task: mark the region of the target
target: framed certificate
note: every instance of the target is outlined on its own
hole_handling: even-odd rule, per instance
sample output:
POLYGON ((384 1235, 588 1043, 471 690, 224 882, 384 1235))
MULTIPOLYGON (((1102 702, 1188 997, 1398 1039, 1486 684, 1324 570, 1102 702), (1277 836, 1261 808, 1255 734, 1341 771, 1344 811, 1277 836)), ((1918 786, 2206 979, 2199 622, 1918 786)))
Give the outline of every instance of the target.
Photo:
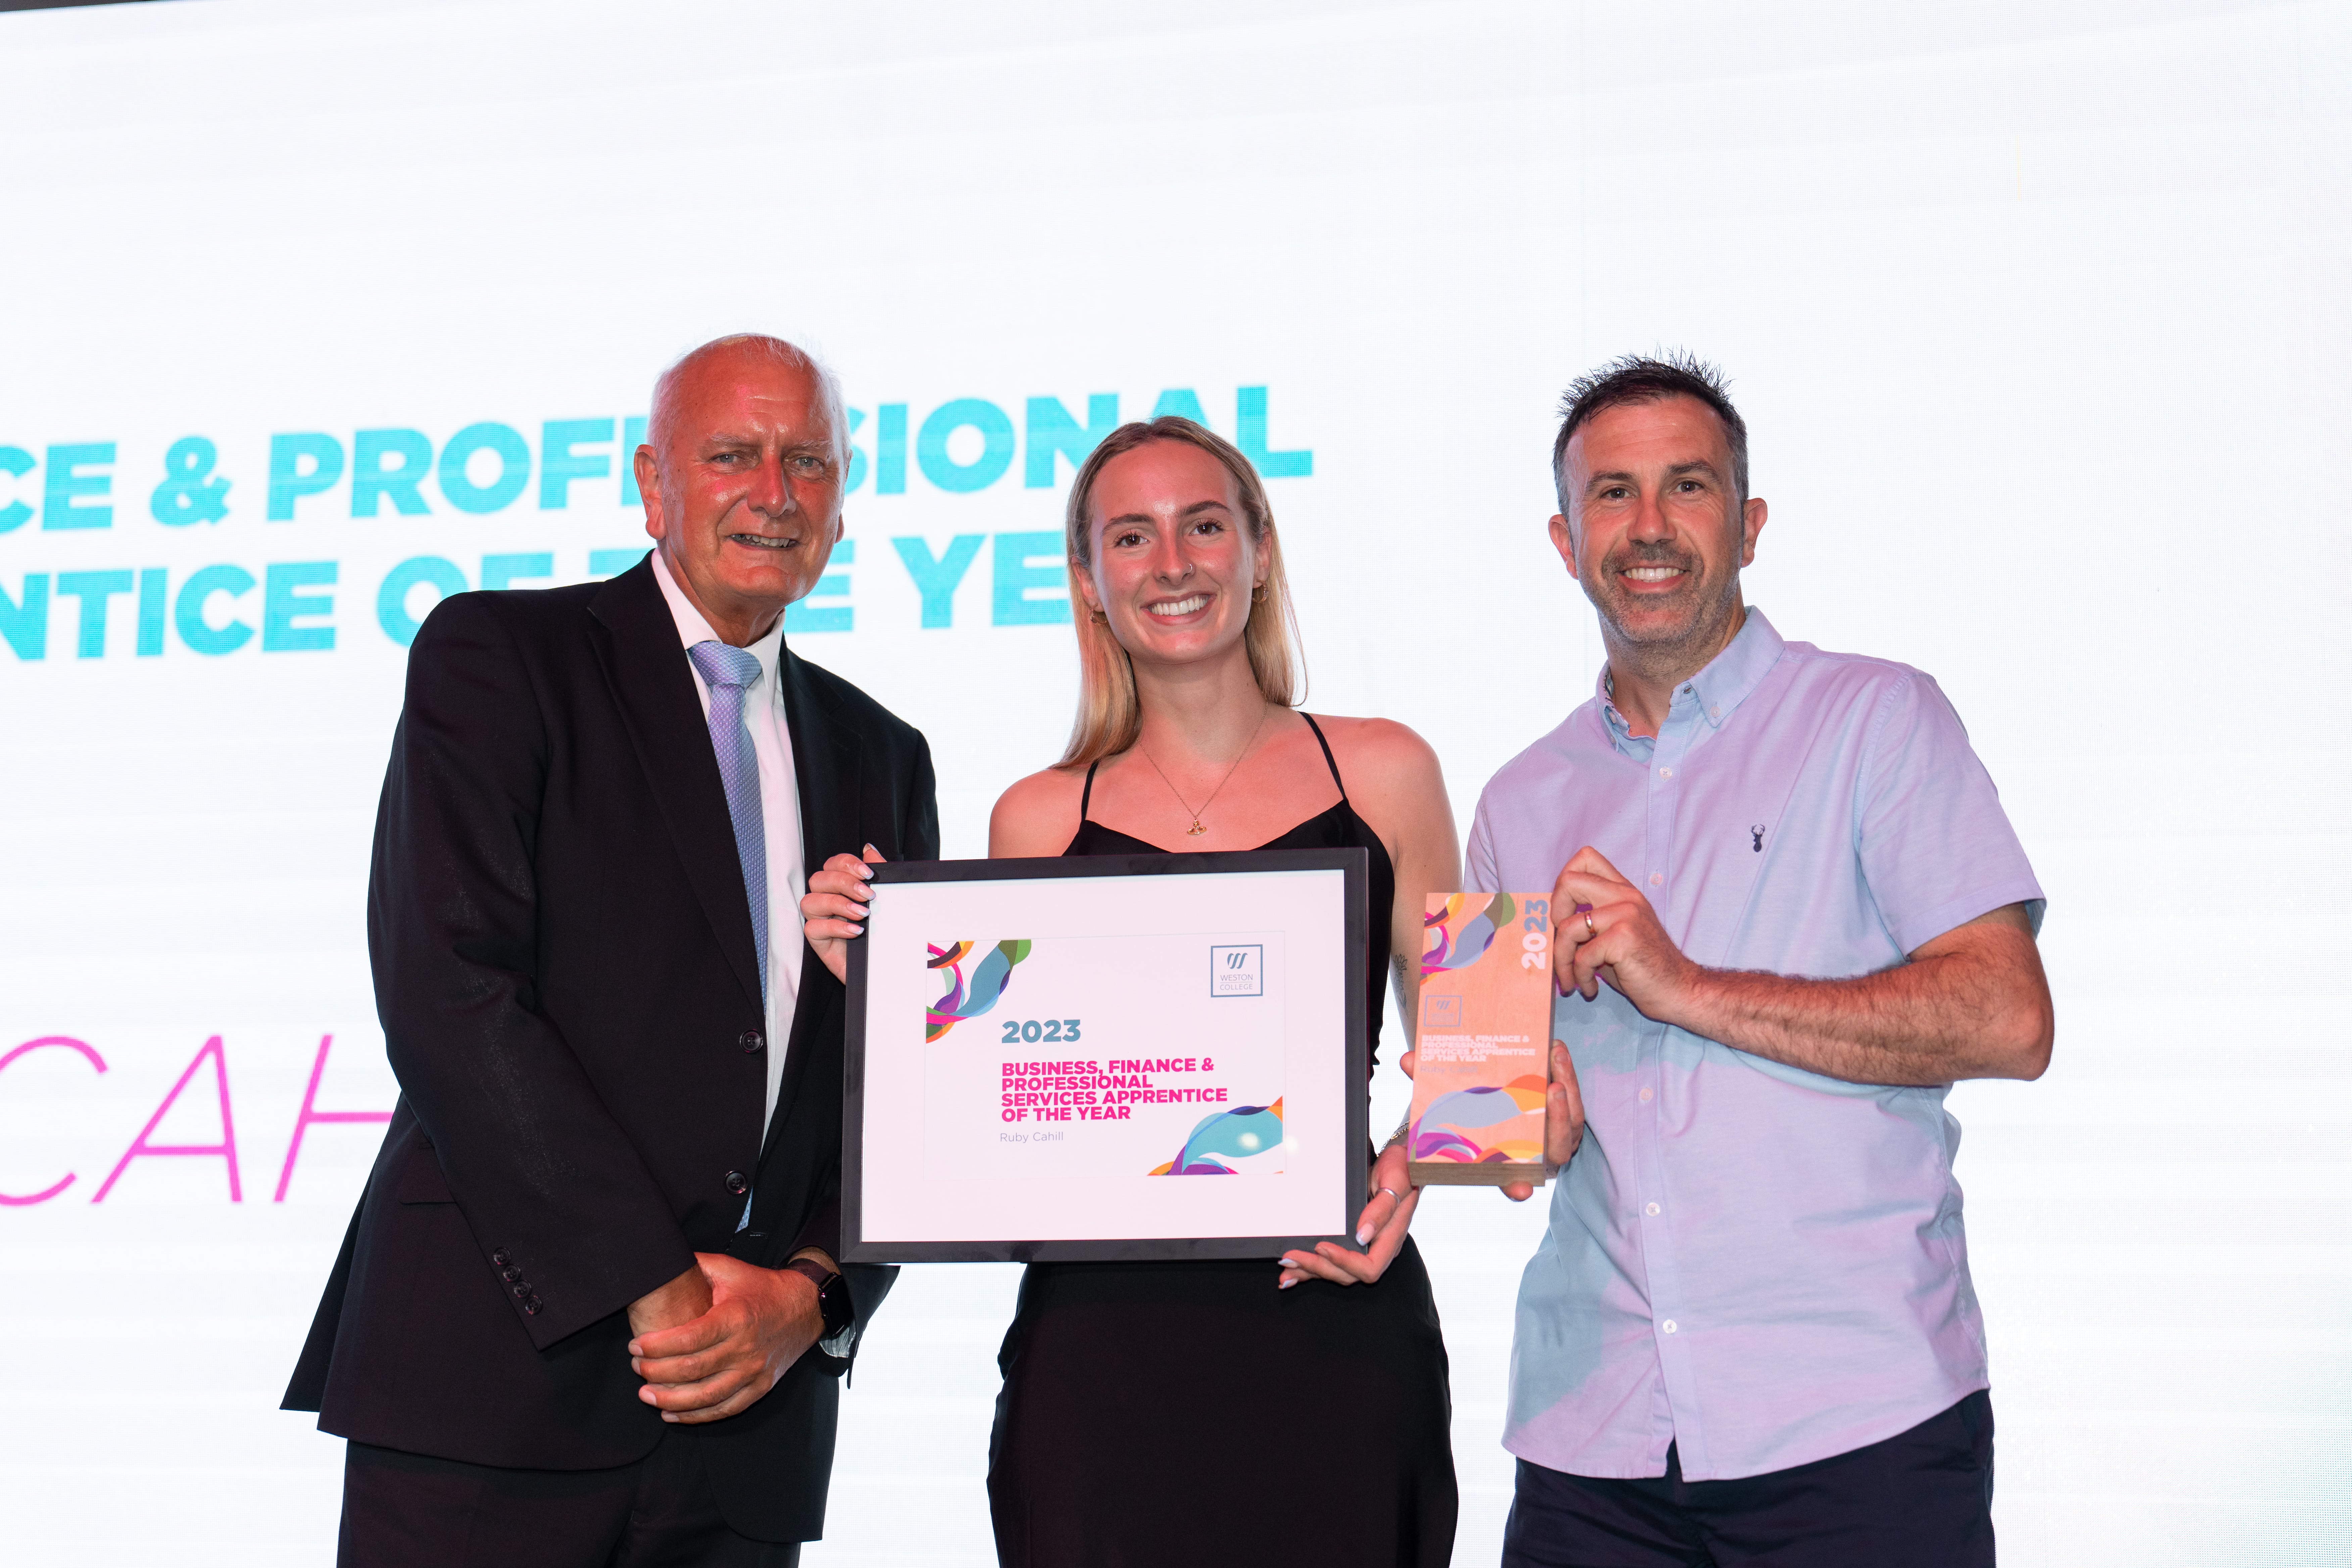
POLYGON ((1268 1258, 1325 1239, 1348 1245, 1365 1198, 1368 1104, 1367 852, 1351 849, 889 863, 875 867, 865 936, 849 943, 845 1090, 844 1258, 857 1262, 1268 1258))

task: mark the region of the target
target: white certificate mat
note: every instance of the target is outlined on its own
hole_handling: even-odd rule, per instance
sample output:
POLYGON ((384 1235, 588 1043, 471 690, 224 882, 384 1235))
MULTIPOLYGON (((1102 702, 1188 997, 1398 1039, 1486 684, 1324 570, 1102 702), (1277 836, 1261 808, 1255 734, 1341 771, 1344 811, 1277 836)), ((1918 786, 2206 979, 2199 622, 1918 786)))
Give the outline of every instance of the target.
POLYGON ((1265 1257, 1326 1238, 1346 1244, 1363 1200, 1368 1111, 1366 851, 1354 849, 901 863, 877 867, 865 936, 851 944, 845 1085, 844 1248, 850 1261, 1055 1260, 1265 1257))

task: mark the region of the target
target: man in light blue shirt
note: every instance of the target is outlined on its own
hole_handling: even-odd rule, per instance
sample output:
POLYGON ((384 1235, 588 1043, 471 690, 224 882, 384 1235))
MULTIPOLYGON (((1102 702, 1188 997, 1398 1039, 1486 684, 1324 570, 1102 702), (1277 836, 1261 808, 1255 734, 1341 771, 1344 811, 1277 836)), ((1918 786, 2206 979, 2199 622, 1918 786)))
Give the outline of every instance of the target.
POLYGON ((1966 1262, 1948 1085, 1969 1077, 2036 1078, 2049 1062, 2053 1016, 2034 941, 2042 893, 1953 710, 1929 677, 1903 666, 1787 641, 1739 595, 1767 508, 1747 493, 1746 429, 1712 369, 1687 360, 1623 359, 1572 386, 1553 457, 1561 505, 1550 535, 1600 616, 1609 658, 1595 698, 1498 773, 1483 794, 1468 845, 1473 890, 1554 891, 1557 971, 1550 1158, 1563 1162, 1545 1240, 1526 1270, 1518 1301, 1506 1444, 1520 1459, 1506 1564, 1990 1564, 1991 1422, 1984 1334, 1966 1262))

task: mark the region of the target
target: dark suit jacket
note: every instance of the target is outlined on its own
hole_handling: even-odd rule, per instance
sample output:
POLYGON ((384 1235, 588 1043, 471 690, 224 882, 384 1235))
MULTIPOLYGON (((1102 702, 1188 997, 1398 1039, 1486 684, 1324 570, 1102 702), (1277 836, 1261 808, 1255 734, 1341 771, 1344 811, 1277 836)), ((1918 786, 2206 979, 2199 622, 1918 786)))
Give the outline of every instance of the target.
MULTIPOLYGON (((805 1245, 838 1255, 844 988, 806 949, 789 1041, 766 1041, 749 909, 719 773, 686 656, 649 562, 609 582, 546 591, 459 595, 439 605, 416 636, 377 824, 370 891, 370 947, 380 1016, 401 1097, 284 1403, 320 1413, 324 1430, 376 1446, 495 1466, 568 1469, 625 1465, 648 1453, 665 1430, 626 1361, 626 1304, 689 1268, 698 1249, 775 1268, 805 1245), (762 1128, 767 1050, 787 1050, 773 1121, 762 1128), (745 1176, 756 1194, 750 1228, 738 1234, 745 1176)), ((924 738, 857 689, 784 650, 780 664, 809 869, 869 841, 891 859, 937 858, 935 779, 924 738)), ((821 1534, 838 1397, 856 1331, 802 1358, 761 1401, 728 1421, 678 1427, 700 1446, 729 1523, 759 1540, 809 1540, 821 1534)), ((861 1327, 889 1288, 891 1269, 846 1268, 861 1327)))

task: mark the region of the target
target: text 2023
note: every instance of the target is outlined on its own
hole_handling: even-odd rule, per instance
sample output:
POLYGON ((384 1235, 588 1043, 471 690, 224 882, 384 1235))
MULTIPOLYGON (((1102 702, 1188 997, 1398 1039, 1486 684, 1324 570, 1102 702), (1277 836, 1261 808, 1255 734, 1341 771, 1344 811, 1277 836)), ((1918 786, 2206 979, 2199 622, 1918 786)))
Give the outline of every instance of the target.
POLYGON ((1004 1033, 1000 1043, 1007 1045, 1018 1043, 1072 1043, 1081 1039, 1079 1018, 1055 1020, 1007 1020, 1003 1022, 1004 1033))
POLYGON ((1546 955, 1549 945, 1548 900, 1530 899, 1524 901, 1521 966, 1526 969, 1540 969, 1548 967, 1549 961, 1546 955))

